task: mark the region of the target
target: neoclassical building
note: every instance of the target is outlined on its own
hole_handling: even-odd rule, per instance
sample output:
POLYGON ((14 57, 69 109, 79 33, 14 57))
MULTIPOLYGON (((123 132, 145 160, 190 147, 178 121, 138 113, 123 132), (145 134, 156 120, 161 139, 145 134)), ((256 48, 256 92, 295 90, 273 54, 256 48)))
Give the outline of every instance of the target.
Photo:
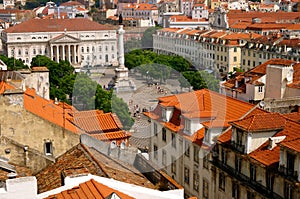
POLYGON ((54 61, 65 60, 69 61, 75 68, 79 68, 83 66, 108 65, 117 63, 117 45, 116 30, 111 26, 105 26, 84 18, 76 18, 74 19, 32 19, 4 30, 1 34, 1 38, 3 45, 3 52, 9 57, 14 57, 23 60, 25 64, 30 65, 32 58, 38 55, 45 55, 49 57, 54 61))

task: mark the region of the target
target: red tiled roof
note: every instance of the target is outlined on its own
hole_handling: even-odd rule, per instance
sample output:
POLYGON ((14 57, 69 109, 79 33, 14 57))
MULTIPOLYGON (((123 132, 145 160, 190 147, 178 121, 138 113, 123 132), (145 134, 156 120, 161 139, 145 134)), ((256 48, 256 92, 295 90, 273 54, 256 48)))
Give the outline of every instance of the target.
POLYGON ((110 140, 110 141, 115 140, 120 140, 125 139, 130 137, 132 135, 128 132, 124 131, 119 131, 115 132, 101 133, 95 134, 91 134, 91 136, 99 140, 103 141, 110 140))
POLYGON ((79 186, 74 187, 71 189, 63 191, 60 193, 48 196, 44 199, 51 199, 55 198, 64 199, 78 199, 78 198, 82 199, 86 198, 87 199, 95 198, 96 199, 104 199, 109 198, 107 197, 113 194, 113 193, 123 199, 134 199, 134 198, 117 190, 111 188, 98 182, 93 179, 89 180, 89 181, 79 184, 79 186))
POLYGON ((55 104, 53 100, 47 100, 41 97, 36 94, 34 89, 27 89, 24 94, 24 108, 28 111, 48 121, 75 133, 79 133, 78 130, 69 120, 72 117, 67 113, 71 111, 73 110, 66 109, 68 105, 66 105, 66 108, 60 106, 56 104, 55 104))
POLYGON ((266 166, 274 166, 278 164, 279 160, 280 148, 279 146, 275 146, 274 148, 270 150, 268 147, 268 142, 266 142, 260 147, 256 150, 250 153, 250 157, 266 166))
POLYGON ((224 132, 218 137, 218 141, 222 142, 223 143, 230 143, 232 134, 232 130, 231 127, 228 131, 224 132))
POLYGON ((12 90, 17 89, 15 87, 4 81, 0 81, 0 94, 4 94, 3 93, 8 90, 12 90))
POLYGON ((83 4, 77 1, 67 1, 69 2, 65 2, 60 5, 61 6, 85 6, 83 4))
POLYGON ((34 32, 62 32, 66 30, 67 31, 87 31, 108 30, 112 30, 113 28, 102 25, 94 21, 84 18, 75 18, 73 19, 32 19, 21 23, 9 28, 5 30, 4 31, 8 33, 13 33, 34 32))
POLYGON ((293 112, 295 113, 282 114, 283 116, 291 120, 298 122, 300 122, 300 112, 293 112))
POLYGON ((264 114, 251 115, 243 119, 231 122, 229 123, 236 127, 244 130, 248 132, 255 132, 272 130, 276 130, 283 129, 285 125, 286 121, 287 120, 278 113, 266 113, 264 114))
POLYGON ((88 133, 101 133, 106 132, 119 131, 122 127, 121 123, 116 115, 112 113, 104 113, 101 111, 96 110, 92 110, 90 111, 85 111, 75 112, 72 120, 73 120, 74 124, 88 133))

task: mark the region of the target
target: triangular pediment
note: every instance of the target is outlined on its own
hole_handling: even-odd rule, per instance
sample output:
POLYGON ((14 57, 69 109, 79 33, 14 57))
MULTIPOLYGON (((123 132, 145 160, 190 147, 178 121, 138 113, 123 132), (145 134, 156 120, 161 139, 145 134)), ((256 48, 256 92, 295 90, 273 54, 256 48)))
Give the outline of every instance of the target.
POLYGON ((58 36, 53 38, 48 42, 52 43, 76 43, 80 42, 80 39, 74 37, 66 34, 62 34, 58 36))

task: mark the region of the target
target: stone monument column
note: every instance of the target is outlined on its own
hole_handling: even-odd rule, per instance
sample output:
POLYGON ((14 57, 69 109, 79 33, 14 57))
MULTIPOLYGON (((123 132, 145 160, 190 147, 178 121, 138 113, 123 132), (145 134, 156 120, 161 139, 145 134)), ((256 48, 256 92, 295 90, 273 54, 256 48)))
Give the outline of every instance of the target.
POLYGON ((125 67, 124 48, 124 35, 125 31, 122 24, 120 24, 117 32, 118 34, 118 48, 117 46, 118 52, 118 65, 120 65, 116 68, 115 69, 115 76, 109 84, 108 87, 110 88, 114 88, 117 92, 122 91, 132 91, 136 90, 136 87, 133 81, 128 79, 128 68, 125 67))
POLYGON ((118 61, 119 67, 115 69, 116 78, 116 82, 119 82, 121 80, 128 80, 128 68, 126 68, 124 62, 125 62, 124 57, 124 36, 125 30, 123 29, 123 25, 119 25, 119 28, 117 32, 118 34, 118 61))

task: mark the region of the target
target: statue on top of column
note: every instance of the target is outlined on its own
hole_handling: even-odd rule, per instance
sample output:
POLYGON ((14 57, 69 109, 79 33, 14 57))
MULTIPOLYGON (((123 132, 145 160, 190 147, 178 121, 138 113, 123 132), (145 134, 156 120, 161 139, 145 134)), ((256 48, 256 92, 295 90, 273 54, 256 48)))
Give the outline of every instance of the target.
POLYGON ((123 18, 121 13, 119 16, 119 25, 122 25, 123 21, 123 18))

